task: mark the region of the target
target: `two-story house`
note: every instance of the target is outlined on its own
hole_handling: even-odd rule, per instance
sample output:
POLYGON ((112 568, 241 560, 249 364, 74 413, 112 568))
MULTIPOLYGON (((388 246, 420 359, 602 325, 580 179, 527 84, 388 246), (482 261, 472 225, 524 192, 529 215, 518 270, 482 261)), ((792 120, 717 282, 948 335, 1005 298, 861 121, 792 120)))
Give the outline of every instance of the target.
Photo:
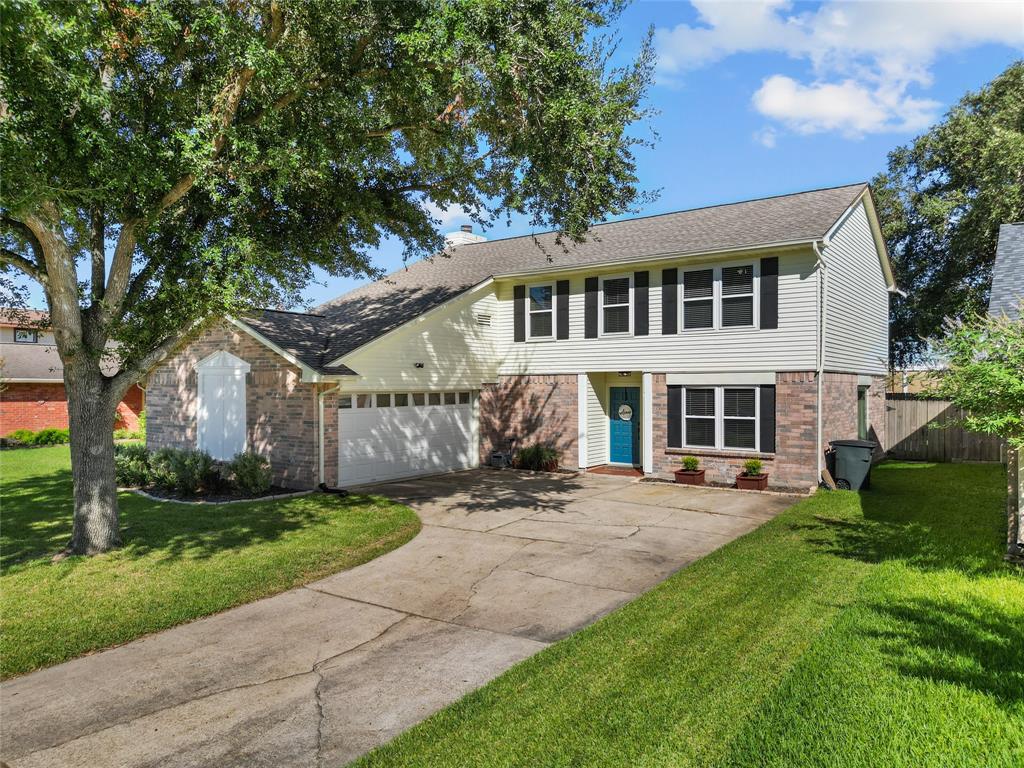
POLYGON ((269 456, 279 482, 294 486, 349 485, 478 466, 494 451, 541 441, 558 447, 563 465, 577 470, 619 465, 666 478, 687 453, 701 457, 711 482, 730 483, 746 458, 762 458, 773 487, 806 489, 817 483, 829 439, 864 437, 884 443, 884 386, 887 365, 889 293, 895 288, 870 189, 859 184, 598 225, 583 244, 558 243, 553 233, 491 241, 457 232, 450 250, 341 296, 307 313, 268 311, 216 325, 153 371, 148 383, 149 445, 198 446, 223 460, 246 448, 269 456))

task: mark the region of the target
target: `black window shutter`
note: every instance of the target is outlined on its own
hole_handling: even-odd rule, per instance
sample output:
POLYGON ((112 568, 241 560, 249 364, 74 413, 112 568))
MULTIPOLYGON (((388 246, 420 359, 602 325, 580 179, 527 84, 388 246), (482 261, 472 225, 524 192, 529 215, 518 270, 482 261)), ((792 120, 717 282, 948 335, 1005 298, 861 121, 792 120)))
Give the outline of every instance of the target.
POLYGON ((596 338, 598 334, 598 277, 588 277, 585 281, 585 303, 584 334, 586 338, 596 338))
POLYGON ((557 281, 556 288, 556 311, 557 339, 569 339, 569 296, 570 284, 568 280, 557 281))
POLYGON ((516 285, 513 290, 514 306, 514 342, 524 342, 526 339, 526 285, 516 285))
POLYGON ((778 278, 779 262, 778 257, 761 258, 760 267, 760 328, 765 329, 778 329, 778 278))
POLYGON ((667 439, 668 447, 678 448, 682 446, 682 387, 673 385, 668 386, 667 429, 667 439))
POLYGON ((649 300, 648 296, 649 280, 649 272, 645 271, 634 272, 634 335, 639 336, 649 335, 649 300))
POLYGON ((760 451, 773 454, 776 450, 776 387, 772 385, 761 385, 760 390, 760 412, 759 416, 760 426, 760 451))
POLYGON ((662 335, 676 334, 678 313, 677 307, 678 283, 678 270, 674 268, 662 270, 662 335))

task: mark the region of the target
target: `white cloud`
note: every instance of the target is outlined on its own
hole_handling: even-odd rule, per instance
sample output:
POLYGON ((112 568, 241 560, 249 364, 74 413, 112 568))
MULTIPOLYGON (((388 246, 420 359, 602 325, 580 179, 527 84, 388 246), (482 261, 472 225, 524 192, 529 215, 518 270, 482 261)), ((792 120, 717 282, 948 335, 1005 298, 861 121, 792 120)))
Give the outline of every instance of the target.
POLYGON ((468 212, 463 208, 459 206, 454 206, 443 208, 435 203, 428 199, 424 201, 423 206, 429 216, 434 219, 440 222, 440 227, 443 229, 450 227, 458 223, 464 223, 470 221, 468 212))
POLYGON ((755 141, 765 147, 770 149, 775 147, 777 142, 777 132, 774 128, 767 126, 753 133, 753 137, 755 141))
POLYGON ((762 0, 758 2, 720 2, 693 0, 701 23, 657 30, 659 80, 670 84, 688 72, 740 53, 777 52, 808 63, 811 71, 804 82, 779 74, 769 75, 751 99, 758 112, 801 133, 836 131, 852 136, 873 132, 921 129, 937 117, 939 102, 911 94, 911 89, 924 89, 932 84, 931 66, 939 55, 988 43, 1024 47, 1024 3, 993 0, 973 2, 851 2, 847 0, 827 0, 812 11, 784 0, 762 0))

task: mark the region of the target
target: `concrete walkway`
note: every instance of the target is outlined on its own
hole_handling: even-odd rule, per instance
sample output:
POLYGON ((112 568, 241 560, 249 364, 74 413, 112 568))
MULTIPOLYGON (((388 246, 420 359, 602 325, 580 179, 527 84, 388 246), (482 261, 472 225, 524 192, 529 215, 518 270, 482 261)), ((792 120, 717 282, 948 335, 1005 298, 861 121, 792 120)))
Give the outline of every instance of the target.
POLYGON ((627 602, 684 565, 763 523, 793 502, 792 498, 634 482, 616 477, 532 475, 482 470, 380 486, 378 491, 411 505, 423 519, 424 529, 412 542, 378 559, 303 587, 5 683, 0 689, 2 712, 0 757, 12 766, 299 766, 340 765, 377 746, 525 658, 627 602))

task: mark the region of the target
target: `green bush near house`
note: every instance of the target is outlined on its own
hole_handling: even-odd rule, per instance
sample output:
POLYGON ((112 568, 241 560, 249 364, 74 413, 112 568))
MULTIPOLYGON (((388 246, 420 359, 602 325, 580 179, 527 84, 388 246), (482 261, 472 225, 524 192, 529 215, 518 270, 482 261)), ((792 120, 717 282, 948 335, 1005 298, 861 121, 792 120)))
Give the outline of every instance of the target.
POLYGON ((151 476, 149 462, 149 453, 144 445, 135 443, 115 445, 115 475, 118 486, 123 487, 142 487, 151 484, 151 476))
POLYGON ((5 436, 7 440, 23 445, 32 445, 35 432, 28 429, 17 429, 5 436))
POLYGON ((757 476, 762 474, 763 470, 763 462, 758 459, 748 459, 743 464, 743 474, 749 476, 757 476))
POLYGON ((684 456, 681 461, 684 470, 692 472, 697 471, 699 468, 700 462, 698 457, 692 456, 684 456))
MULTIPOLYGON (((104 555, 50 560, 69 540, 73 512, 69 448, 64 446, 0 452, 0 495, 4 501, 0 537, 0 678, 21 674, 273 594, 363 563, 410 540, 419 529, 419 520, 409 508, 376 496, 315 494, 278 501, 246 502, 224 506, 192 505, 156 501, 131 493, 120 494, 123 546, 104 555)), ((139 456, 136 446, 118 446, 120 457, 139 456)))
POLYGON ((552 471, 557 469, 560 458, 560 452, 547 444, 537 443, 519 450, 516 454, 514 461, 514 466, 520 469, 538 471, 552 471))
POLYGON ((255 496, 265 493, 271 488, 272 480, 272 469, 268 459, 253 452, 246 452, 237 455, 226 467, 226 475, 230 480, 243 494, 255 496))

